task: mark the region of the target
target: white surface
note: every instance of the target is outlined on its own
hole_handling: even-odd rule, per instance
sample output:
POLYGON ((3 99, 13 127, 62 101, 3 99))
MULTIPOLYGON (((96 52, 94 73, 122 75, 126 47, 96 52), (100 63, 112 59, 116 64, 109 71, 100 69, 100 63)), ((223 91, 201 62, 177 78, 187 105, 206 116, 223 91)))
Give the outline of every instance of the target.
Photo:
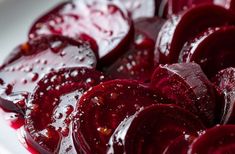
MULTIPOLYGON (((41 14, 56 4, 60 0, 0 0, 0 63, 13 48, 17 45, 27 40, 27 33, 31 25, 36 18, 41 14)), ((10 128, 3 119, 0 115, 0 154, 26 154, 28 153, 20 143, 17 137, 16 131, 10 128)))

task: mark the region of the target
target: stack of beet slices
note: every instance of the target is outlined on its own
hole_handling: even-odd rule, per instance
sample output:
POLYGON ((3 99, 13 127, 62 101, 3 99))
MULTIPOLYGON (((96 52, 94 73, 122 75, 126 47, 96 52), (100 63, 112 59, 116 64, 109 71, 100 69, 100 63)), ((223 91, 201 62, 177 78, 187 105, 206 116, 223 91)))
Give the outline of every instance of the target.
POLYGON ((63 2, 41 17, 37 19, 30 29, 27 42, 20 45, 13 50, 0 67, 0 107, 6 112, 11 114, 11 125, 17 129, 23 129, 26 147, 31 153, 52 154, 62 154, 66 153, 77 154, 181 154, 229 154, 235 153, 235 0, 101 0, 74 0, 63 2))

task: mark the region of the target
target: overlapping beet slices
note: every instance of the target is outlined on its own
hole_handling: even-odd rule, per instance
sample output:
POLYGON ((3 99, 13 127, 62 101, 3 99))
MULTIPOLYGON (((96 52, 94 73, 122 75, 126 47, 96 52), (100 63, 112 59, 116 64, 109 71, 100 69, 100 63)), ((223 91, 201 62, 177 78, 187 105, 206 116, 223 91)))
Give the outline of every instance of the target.
POLYGON ((75 39, 82 39, 87 41, 91 43, 94 50, 97 50, 100 59, 100 63, 104 64, 108 64, 115 60, 119 55, 125 51, 125 47, 131 39, 133 34, 133 29, 132 22, 128 16, 127 12, 120 3, 119 1, 111 0, 112 1, 104 0, 105 1, 97 0, 77 0, 73 1, 68 1, 61 4, 56 7, 52 10, 47 13, 37 20, 33 25, 29 33, 29 38, 33 38, 36 36, 44 34, 52 34, 68 36, 75 39))
POLYGON ((71 121, 73 121, 73 113, 77 102, 83 94, 85 92, 90 88, 98 84, 106 79, 103 74, 92 69, 84 68, 80 67, 80 68, 74 67, 76 68, 67 68, 61 69, 57 71, 53 71, 45 76, 42 80, 39 81, 37 86, 30 98, 27 104, 25 128, 26 132, 26 143, 41 153, 76 153, 75 149, 72 143, 71 133, 71 121))
POLYGON ((234 138, 235 122, 235 64, 234 60, 235 46, 235 1, 225 0, 147 0, 71 0, 59 4, 54 8, 36 20, 29 31, 29 40, 15 48, 0 68, 0 107, 8 112, 12 112, 16 115, 15 128, 23 128, 25 141, 30 152, 48 154, 56 153, 113 154, 131 154, 135 153, 144 154, 222 154, 235 152, 235 142, 234 138))

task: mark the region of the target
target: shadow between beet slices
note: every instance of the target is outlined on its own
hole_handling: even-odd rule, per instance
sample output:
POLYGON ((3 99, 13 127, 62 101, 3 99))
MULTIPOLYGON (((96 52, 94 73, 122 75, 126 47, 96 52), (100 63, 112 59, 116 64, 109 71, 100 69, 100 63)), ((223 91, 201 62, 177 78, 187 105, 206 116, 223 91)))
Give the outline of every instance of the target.
POLYGON ((53 9, 46 13, 41 17, 35 21, 29 33, 29 38, 33 38, 36 36, 44 34, 53 34, 66 36, 70 37, 74 39, 82 39, 89 42, 93 48, 93 50, 97 52, 99 56, 99 63, 102 65, 106 65, 111 63, 121 54, 125 51, 125 47, 128 46, 129 42, 133 37, 133 28, 132 21, 123 5, 119 1, 113 0, 74 0, 70 0, 60 4, 53 9))
POLYGON ((176 139, 182 135, 191 135, 198 136, 202 130, 206 129, 198 117, 183 109, 175 105, 169 104, 159 104, 143 108, 135 114, 129 117, 126 117, 124 121, 119 125, 114 133, 111 137, 109 143, 108 154, 112 154, 115 153, 119 154, 124 153, 130 154, 139 153, 154 153, 159 154, 164 152, 166 148, 170 145, 172 141, 176 139))
POLYGON ((39 81, 36 88, 30 97, 27 104, 25 120, 25 126, 24 126, 26 134, 25 138, 27 144, 35 150, 40 153, 76 153, 73 143, 72 138, 72 128, 71 121, 73 121, 73 116, 76 103, 85 92, 92 87, 106 80, 106 77, 101 73, 92 69, 80 67, 74 67, 72 68, 65 68, 55 71, 53 71, 46 75, 43 79, 39 81))
POLYGON ((112 80, 100 84, 94 87, 85 93, 81 98, 77 105, 76 111, 77 111, 73 125, 74 130, 73 135, 74 142, 77 150, 82 153, 104 153, 106 150, 108 142, 110 137, 117 127, 125 118, 130 116, 134 114, 143 107, 155 104, 163 103, 167 101, 163 98, 157 93, 148 88, 133 80, 112 80))

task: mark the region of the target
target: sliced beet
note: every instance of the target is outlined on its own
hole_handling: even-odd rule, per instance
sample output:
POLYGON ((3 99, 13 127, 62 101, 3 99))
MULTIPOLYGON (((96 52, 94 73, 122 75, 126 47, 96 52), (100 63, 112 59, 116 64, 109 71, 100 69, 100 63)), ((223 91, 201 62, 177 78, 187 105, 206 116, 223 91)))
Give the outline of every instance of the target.
POLYGON ((188 10, 178 15, 173 15, 162 27, 157 40, 156 45, 155 56, 155 60, 156 64, 174 63, 178 61, 178 57, 181 50, 186 41, 194 38, 200 33, 204 31, 210 27, 216 27, 230 24, 235 25, 235 15, 230 11, 223 8, 219 6, 213 5, 199 5, 188 10))
POLYGON ((133 19, 137 19, 143 17, 154 17, 155 15, 160 17, 164 17, 166 13, 167 9, 167 0, 147 0, 149 1, 143 0, 120 0, 124 5, 130 13, 130 14, 133 19))
POLYGON ((75 120, 73 124, 74 130, 73 136, 74 138, 74 142, 76 146, 78 151, 82 153, 106 153, 106 145, 108 142, 110 137, 118 125, 127 117, 133 115, 136 111, 140 110, 144 106, 148 106, 152 104, 156 104, 161 103, 165 101, 162 97, 148 88, 142 85, 135 81, 129 80, 115 80, 106 82, 94 87, 85 94, 81 98, 77 105, 77 121, 75 120))
POLYGON ((126 50, 123 49, 129 42, 130 39, 132 39, 132 23, 129 17, 127 12, 120 3, 120 2, 112 0, 105 0, 101 1, 93 0, 76 0, 65 2, 59 5, 47 13, 45 14, 34 23, 29 33, 29 38, 33 38, 36 36, 43 34, 54 34, 67 36, 71 37, 75 39, 84 39, 89 42, 94 46, 98 46, 98 54, 100 58, 100 63, 110 63, 126 50))
POLYGON ((233 125, 226 125, 222 126, 218 126, 205 131, 205 133, 197 138, 190 147, 188 153, 189 154, 204 154, 208 153, 219 154, 230 154, 235 153, 235 136, 234 138, 235 132, 235 126, 233 125))
POLYGON ((31 40, 28 42, 17 47, 5 61, 3 65, 0 68, 0 87, 1 95, 0 106, 8 111, 16 111, 16 108, 25 108, 23 100, 27 98, 28 94, 32 92, 36 85, 39 80, 46 74, 52 70, 67 67, 83 66, 84 67, 95 68, 96 64, 96 58, 94 53, 88 44, 82 41, 75 41, 66 37, 58 36, 43 36, 31 40), (12 103, 17 103, 15 107, 12 103))
POLYGON ((187 154, 187 152, 189 148, 189 147, 193 141, 196 137, 191 135, 182 135, 180 136, 171 142, 164 151, 163 154, 187 154))
POLYGON ((126 118, 119 126, 114 133, 110 139, 109 146, 110 146, 107 153, 111 154, 116 153, 128 153, 132 154, 137 153, 146 153, 146 154, 150 153, 154 153, 158 154, 163 153, 165 149, 173 140, 182 135, 187 135, 191 134, 197 136, 199 135, 200 131, 205 129, 203 125, 200 121, 198 117, 185 110, 174 105, 168 104, 170 105, 154 105, 141 110, 134 115, 126 118))
POLYGON ((222 110, 221 120, 221 124, 235 124, 235 86, 235 68, 230 67, 220 71, 216 75, 213 79, 213 80, 215 84, 224 95, 224 104, 222 110))
POLYGON ((128 51, 121 57, 109 67, 106 69, 106 73, 112 76, 113 78, 118 79, 134 79, 143 82, 149 81, 152 73, 154 69, 154 58, 153 60, 154 52, 154 40, 151 39, 143 33, 138 31, 136 31, 135 38, 134 40, 128 49, 128 51))
POLYGON ((235 26, 224 26, 226 27, 222 27, 211 29, 209 29, 201 35, 192 40, 186 43, 180 54, 179 59, 180 62, 193 62, 191 61, 198 63, 209 78, 213 77, 219 71, 225 68, 235 66, 235 62, 233 57, 235 56, 235 26))
POLYGON ((214 123, 215 117, 216 103, 215 90, 211 83, 202 71, 199 65, 195 63, 177 63, 179 64, 165 65, 161 65, 153 72, 151 83, 151 87, 157 91, 159 91, 162 95, 183 108, 186 109, 199 116, 206 126, 210 126, 214 123))
POLYGON ((94 86, 105 80, 105 78, 103 74, 92 69, 84 68, 80 67, 80 68, 75 67, 73 68, 66 68, 51 72, 38 82, 38 86, 36 88, 34 92, 31 96, 27 105, 25 126, 26 136, 26 140, 28 144, 40 153, 76 153, 73 143, 71 134, 72 132, 70 123, 73 119, 73 115, 76 102, 79 100, 83 93, 93 86, 94 86))
POLYGON ((135 20, 134 23, 135 29, 138 31, 140 31, 144 33, 153 40, 156 41, 158 35, 161 28, 165 21, 164 19, 157 17, 149 17, 147 18, 140 18, 135 20))

